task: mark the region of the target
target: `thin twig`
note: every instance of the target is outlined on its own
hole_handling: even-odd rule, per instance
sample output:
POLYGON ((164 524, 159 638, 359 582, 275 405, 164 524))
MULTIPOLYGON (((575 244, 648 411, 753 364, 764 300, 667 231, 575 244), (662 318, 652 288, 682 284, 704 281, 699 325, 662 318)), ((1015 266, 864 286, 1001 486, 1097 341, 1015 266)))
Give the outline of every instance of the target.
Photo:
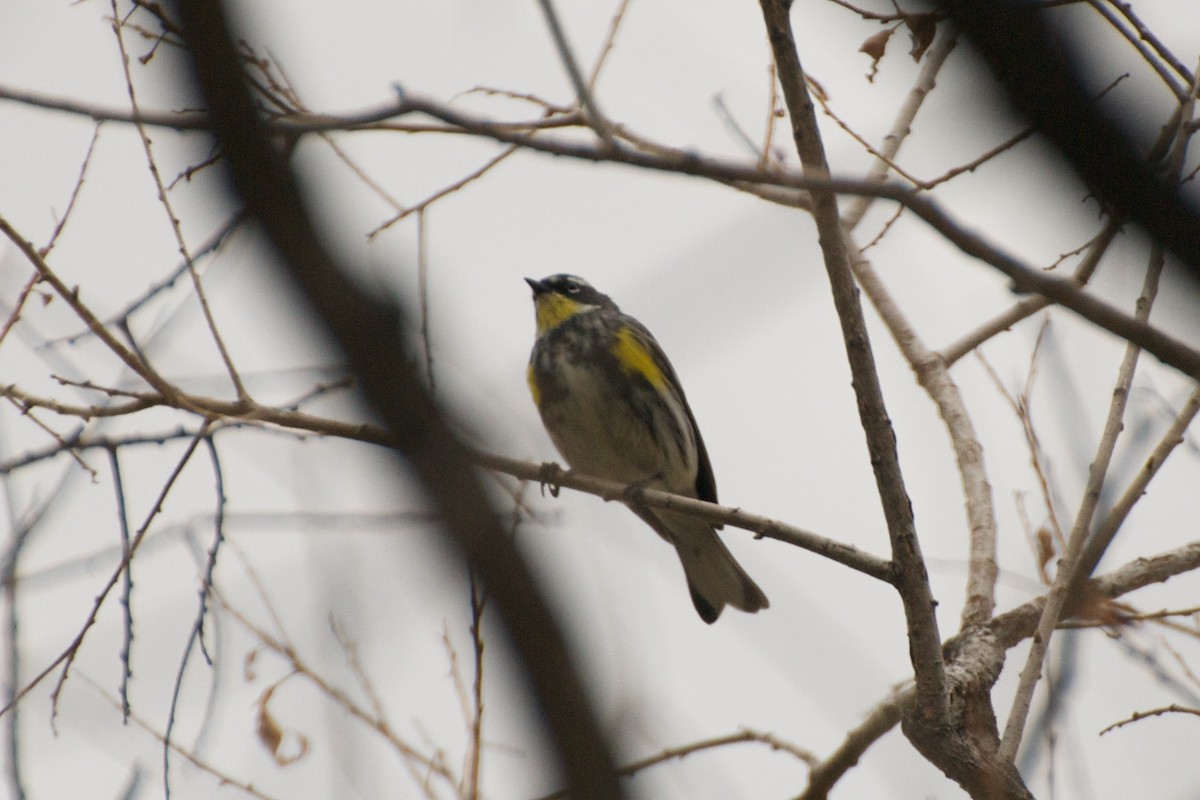
POLYGON ((591 71, 587 84, 589 96, 594 96, 595 88, 605 64, 614 47, 617 35, 629 6, 631 0, 620 0, 620 4, 610 20, 609 27, 591 71))
POLYGON ((763 139, 759 154, 757 166, 758 170, 766 170, 774 158, 773 145, 777 120, 781 117, 783 112, 779 105, 777 70, 773 55, 772 56, 767 70, 769 87, 767 109, 767 116, 764 126, 763 139))
POLYGON ((119 451, 111 447, 108 451, 110 467, 114 488, 121 549, 121 558, 130 566, 123 571, 120 603, 122 610, 122 620, 123 638, 120 656, 122 671, 119 693, 122 709, 122 719, 124 723, 128 722, 131 709, 128 690, 132 676, 131 657, 133 638, 132 592, 133 588, 131 554, 130 549, 131 541, 123 478, 120 467, 119 451))
POLYGON ((1025 382, 1019 394, 1014 395, 1005 385, 1003 381, 982 353, 977 352, 976 357, 1000 394, 1009 404, 1021 425, 1029 454, 1031 466, 1037 479, 1052 534, 1061 553, 1065 548, 1065 538, 1059 518, 1053 490, 1050 470, 1043 456, 1043 451, 1032 416, 1032 400, 1038 369, 1040 351, 1051 322, 1047 317, 1040 328, 1031 354, 1025 382))
MULTIPOLYGON (((990 339, 1050 305, 1051 301, 1043 295, 1032 295, 1017 302, 1013 306, 941 350, 940 355, 948 367, 990 339)), ((1104 255, 1120 230, 1120 223, 1114 218, 1108 217, 1100 231, 1090 244, 1085 255, 1070 278, 1081 288, 1087 284, 1104 255)))
MULTIPOLYGON (((937 77, 957 43, 957 33, 952 26, 943 26, 937 39, 925 54, 924 62, 915 82, 899 108, 889 131, 885 136, 879 154, 866 176, 868 180, 884 181, 903 144, 911 132, 913 123, 925 100, 936 84, 937 77)), ((854 199, 843 214, 843 224, 852 232, 861 221, 875 200, 868 196, 861 196, 854 199)))
MULTIPOLYGON (((246 392, 223 339, 218 330, 192 256, 186 243, 179 220, 170 201, 169 194, 158 167, 151 140, 143 125, 135 123, 147 160, 149 171, 157 187, 158 199, 166 214, 180 253, 187 266, 203 315, 238 397, 245 398, 246 392)), ((110 0, 113 19, 113 29, 121 58, 126 87, 132 109, 136 113, 138 109, 138 102, 123 33, 123 21, 118 13, 117 0, 110 0)))
POLYGON ((1117 729, 1144 719, 1172 713, 1179 713, 1200 716, 1200 709, 1185 707, 1173 703, 1168 706, 1154 709, 1143 712, 1135 712, 1128 718, 1112 724, 1099 731, 1099 735, 1103 735, 1117 729))
POLYGON ((91 476, 93 480, 97 480, 97 473, 79 454, 72 449, 68 443, 70 435, 66 438, 42 420, 32 410, 37 404, 13 395, 18 391, 13 387, 0 387, 0 396, 4 396, 20 411, 21 415, 28 419, 50 436, 59 445, 59 450, 68 452, 78 465, 91 476))
MULTIPOLYGON (((135 298, 106 320, 106 324, 115 324, 122 320, 127 320, 161 293, 175 284, 188 270, 188 260, 182 260, 168 275, 150 286, 139 296, 135 298)), ((192 263, 196 264, 201 258, 217 251, 225 242, 245 221, 245 209, 239 209, 229 216, 208 238, 192 251, 192 263)), ((73 343, 79 337, 71 337, 66 341, 73 343)))
POLYGON ((1171 54, 1162 43, 1134 14, 1129 3, 1112 0, 1089 0, 1089 5, 1107 21, 1139 54, 1178 99, 1183 100, 1188 88, 1178 80, 1176 75, 1183 77, 1188 85, 1194 81, 1188 69, 1171 54), (1137 30, 1132 32, 1119 17, 1124 16, 1137 30), (1109 6, 1116 8, 1121 15, 1111 10, 1109 6), (1163 62, 1170 65, 1171 69, 1167 69, 1163 62))
POLYGON ((55 273, 32 245, 20 235, 4 217, 0 216, 0 229, 22 252, 38 272, 42 280, 50 284, 72 310, 102 342, 136 374, 165 396, 177 394, 172 386, 164 379, 146 362, 119 342, 116 338, 79 298, 78 289, 69 288, 55 273))
POLYGON ((611 127, 599 109, 594 96, 583 76, 554 6, 552 0, 538 0, 557 51, 570 80, 580 106, 585 112, 585 120, 607 148, 613 146, 611 127))
POLYGON ((172 749, 171 737, 174 726, 185 673, 192 652, 198 643, 207 664, 212 667, 213 661, 204 642, 204 621, 209 611, 209 597, 212 587, 219 549, 224 540, 224 526, 227 497, 225 493, 223 471, 211 430, 203 438, 212 464, 216 502, 213 524, 214 532, 213 542, 208 552, 199 590, 199 607, 188 637, 174 681, 166 728, 162 736, 163 744, 162 761, 164 798, 170 799, 170 765, 169 760, 172 749))
POLYGON ((378 225, 367 234, 367 239, 371 240, 398 222, 415 213, 422 214, 429 206, 480 178, 519 149, 514 145, 509 145, 479 168, 454 182, 439 189, 421 201, 411 206, 402 208, 394 215, 378 225))
MULTIPOLYGON (((999 756, 1010 763, 1014 760, 1021 742, 1034 690, 1038 682, 1051 638, 1060 618, 1074 598, 1072 591, 1082 585, 1085 546, 1118 437, 1122 430, 1125 407, 1141 349, 1131 342, 1127 347, 1120 367, 1109 410, 1089 471, 1088 479, 1075 520, 1046 602, 1041 619, 1020 677, 999 749, 999 756)), ((1136 304, 1135 319, 1148 323, 1166 256, 1156 241, 1151 247, 1149 261, 1141 293, 1136 304)), ((1191 120, 1191 107, 1198 86, 1191 84, 1180 107, 1184 109, 1179 121, 1191 120)), ((1171 175, 1179 176, 1185 147, 1175 147, 1170 152, 1171 175)), ((1094 551, 1096 562, 1104 550, 1094 551)), ((1179 141, 1187 142, 1179 130, 1179 141)))
MULTIPOLYGON (((101 125, 100 123, 96 123, 76 181, 64 212, 56 224, 47 242, 39 251, 43 258, 48 257, 56 244, 72 214, 82 190, 89 167, 98 141, 101 125)), ((0 341, 4 336, 0 335, 0 341)))
POLYGON ((447 768, 439 757, 425 754, 404 740, 393 730, 385 719, 374 715, 356 703, 341 689, 331 683, 313 669, 290 643, 269 633, 254 623, 239 610, 230 604, 220 592, 213 592, 213 597, 229 615, 253 635, 268 650, 283 658, 294 673, 302 676, 335 704, 379 734, 406 760, 418 764, 424 771, 445 781, 451 786, 458 786, 455 777, 447 768))
POLYGON ((482 628, 482 619, 487 600, 487 590, 477 582, 473 569, 469 571, 468 576, 471 617, 470 631, 472 640, 473 674, 471 690, 470 725, 468 740, 467 766, 463 778, 467 791, 465 800, 477 800, 480 795, 480 774, 483 745, 483 727, 484 705, 483 696, 484 652, 485 646, 482 628))
POLYGON ((25 285, 18 294, 13 304, 12 309, 0 330, 0 345, 19 320, 25 304, 40 279, 36 272, 30 276, 25 285))

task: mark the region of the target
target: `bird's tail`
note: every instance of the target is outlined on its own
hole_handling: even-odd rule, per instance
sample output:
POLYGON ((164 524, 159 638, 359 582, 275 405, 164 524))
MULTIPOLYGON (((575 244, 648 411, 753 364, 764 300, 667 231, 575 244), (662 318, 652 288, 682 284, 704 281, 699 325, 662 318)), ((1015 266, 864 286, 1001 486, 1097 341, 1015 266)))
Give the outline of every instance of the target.
POLYGON ((682 565, 694 605, 701 618, 708 624, 715 622, 726 605, 751 613, 769 607, 769 601, 763 592, 738 563, 710 524, 690 516, 669 512, 634 508, 636 513, 675 546, 682 565))

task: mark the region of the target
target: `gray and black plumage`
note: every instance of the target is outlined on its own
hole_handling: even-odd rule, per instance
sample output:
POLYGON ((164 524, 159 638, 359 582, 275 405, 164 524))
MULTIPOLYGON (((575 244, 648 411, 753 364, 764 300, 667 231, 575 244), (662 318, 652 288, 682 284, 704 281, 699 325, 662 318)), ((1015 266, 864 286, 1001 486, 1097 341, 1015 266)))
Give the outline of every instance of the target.
MULTIPOLYGON (((608 297, 577 276, 559 274, 540 280, 526 279, 533 291, 538 332, 528 368, 529 385, 546 430, 560 453, 573 470, 627 484, 637 484, 717 503, 716 485, 704 443, 675 371, 655 339, 641 323, 626 314, 608 297)), ((710 523, 682 513, 629 505, 634 512, 677 549, 695 608, 704 621, 712 624, 727 605, 752 613, 769 606, 766 596, 735 560, 710 523)))

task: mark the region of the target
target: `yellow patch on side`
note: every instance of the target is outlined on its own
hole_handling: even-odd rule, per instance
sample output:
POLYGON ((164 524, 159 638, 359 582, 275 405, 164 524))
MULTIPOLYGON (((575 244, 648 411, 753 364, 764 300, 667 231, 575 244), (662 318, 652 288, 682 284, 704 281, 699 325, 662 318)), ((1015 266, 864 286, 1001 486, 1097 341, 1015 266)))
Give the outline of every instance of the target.
POLYGON ((618 333, 611 350, 623 367, 630 372, 642 375, 655 389, 660 389, 666 384, 666 379, 662 371, 656 363, 652 354, 639 340, 633 330, 629 328, 623 328, 618 333))
POLYGON ((556 327, 577 313, 583 308, 581 304, 562 295, 554 292, 547 292, 537 296, 535 300, 536 320, 538 333, 542 333, 556 327))
POLYGON ((537 383, 534 367, 531 362, 527 368, 527 381, 535 406, 540 407, 540 399, 541 393, 537 383))

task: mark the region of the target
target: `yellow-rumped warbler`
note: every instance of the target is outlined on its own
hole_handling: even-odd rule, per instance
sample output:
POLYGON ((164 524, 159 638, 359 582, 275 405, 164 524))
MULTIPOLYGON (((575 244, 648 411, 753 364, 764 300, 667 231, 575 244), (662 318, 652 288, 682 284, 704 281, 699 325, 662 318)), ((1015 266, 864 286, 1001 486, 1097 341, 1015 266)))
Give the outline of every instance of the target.
MULTIPOLYGON (((525 279, 532 289, 536 312, 537 334, 528 369, 529 387, 551 440, 572 469, 595 476, 717 502, 715 482, 705 446, 676 374, 656 340, 640 322, 621 312, 615 303, 580 277, 558 273, 542 280, 525 279)), ((634 512, 677 549, 695 608, 705 623, 713 623, 726 605, 752 613, 769 606, 767 597, 735 560, 710 523, 678 512, 629 506, 634 512)))

